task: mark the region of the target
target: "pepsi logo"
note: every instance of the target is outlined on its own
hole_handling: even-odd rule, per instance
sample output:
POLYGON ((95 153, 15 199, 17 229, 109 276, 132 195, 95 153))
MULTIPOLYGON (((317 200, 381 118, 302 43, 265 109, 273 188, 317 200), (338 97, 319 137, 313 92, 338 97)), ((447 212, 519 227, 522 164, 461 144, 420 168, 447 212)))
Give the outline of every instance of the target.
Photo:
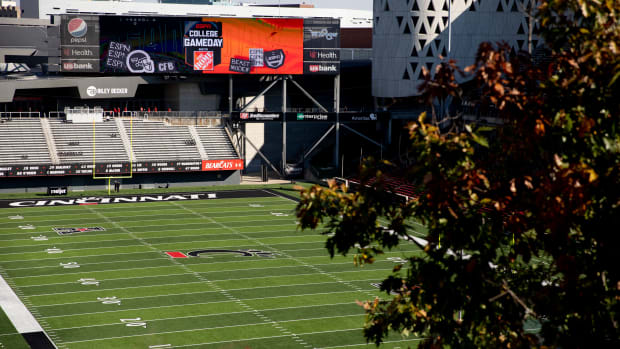
POLYGON ((79 18, 74 18, 69 21, 69 22, 67 26, 68 31, 71 36, 78 38, 85 36, 87 32, 87 25, 85 21, 83 19, 79 18))

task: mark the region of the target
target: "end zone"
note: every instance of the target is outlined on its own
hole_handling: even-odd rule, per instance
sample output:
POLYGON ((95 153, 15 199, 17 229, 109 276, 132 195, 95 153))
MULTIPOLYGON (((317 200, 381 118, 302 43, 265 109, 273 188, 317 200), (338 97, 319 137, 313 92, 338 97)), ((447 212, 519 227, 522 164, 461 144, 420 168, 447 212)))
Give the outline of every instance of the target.
POLYGON ((93 205, 123 203, 156 202, 174 201, 197 200, 227 199, 232 198, 251 198, 281 196, 265 190, 250 189, 248 190, 229 190, 205 192, 168 193, 160 194, 141 195, 90 197, 68 198, 53 198, 41 200, 34 199, 0 200, 0 208, 31 207, 58 206, 79 205, 93 205))

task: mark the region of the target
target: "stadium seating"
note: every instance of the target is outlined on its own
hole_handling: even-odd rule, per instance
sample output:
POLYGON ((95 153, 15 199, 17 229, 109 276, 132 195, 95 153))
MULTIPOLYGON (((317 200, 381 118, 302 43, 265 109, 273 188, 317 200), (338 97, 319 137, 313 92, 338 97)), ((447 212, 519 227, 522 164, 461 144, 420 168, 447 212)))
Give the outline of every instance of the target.
POLYGON ((233 146, 225 129, 221 127, 211 127, 197 126, 196 128, 198 135, 199 135, 205 150, 208 155, 208 159, 228 159, 239 158, 233 146))
POLYGON ((57 163, 61 164, 80 163, 93 163, 93 156, 97 163, 129 161, 129 144, 126 149, 123 143, 123 136, 132 134, 131 140, 135 161, 165 161, 213 159, 234 159, 239 158, 225 129, 221 127, 193 126, 197 132, 190 132, 190 126, 168 126, 161 122, 135 120, 130 124, 130 120, 109 121, 94 123, 72 123, 57 119, 46 119, 32 118, 5 120, 0 124, 0 165, 43 164, 57 163), (45 135, 46 126, 42 127, 42 119, 49 127, 51 145, 48 147, 45 135), (55 149, 54 156, 49 156, 55 149))
POLYGON ((109 162, 130 161, 124 148, 118 128, 114 122, 108 122, 96 123, 94 129, 92 123, 67 123, 57 120, 51 120, 50 125, 55 142, 58 156, 62 163, 93 163, 93 149, 96 162, 109 162))
POLYGON ((132 127, 129 120, 123 122, 128 133, 133 132, 132 142, 136 161, 179 160, 193 160, 202 159, 195 144, 191 142, 193 138, 187 126, 165 126, 163 122, 138 121, 134 121, 132 127))
POLYGON ((0 164, 8 165, 23 164, 50 164, 51 160, 46 141, 40 121, 37 117, 32 119, 14 119, 11 121, 5 121, 0 124, 0 164))

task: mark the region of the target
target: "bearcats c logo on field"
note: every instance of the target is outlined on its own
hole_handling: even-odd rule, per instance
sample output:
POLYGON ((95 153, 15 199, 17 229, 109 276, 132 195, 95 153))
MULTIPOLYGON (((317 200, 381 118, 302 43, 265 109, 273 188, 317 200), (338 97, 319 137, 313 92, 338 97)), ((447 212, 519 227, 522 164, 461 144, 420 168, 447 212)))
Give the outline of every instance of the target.
POLYGON ((69 235, 77 233, 87 232, 98 231, 105 231, 106 229, 102 227, 71 227, 67 228, 54 228, 52 229, 60 235, 69 235))
POLYGON ((187 253, 187 255, 194 257, 205 257, 210 258, 209 254, 236 254, 241 257, 250 257, 254 256, 263 257, 271 257, 271 258, 275 257, 276 253, 268 251, 257 250, 253 249, 245 250, 238 250, 216 249, 206 249, 204 250, 198 250, 187 253))

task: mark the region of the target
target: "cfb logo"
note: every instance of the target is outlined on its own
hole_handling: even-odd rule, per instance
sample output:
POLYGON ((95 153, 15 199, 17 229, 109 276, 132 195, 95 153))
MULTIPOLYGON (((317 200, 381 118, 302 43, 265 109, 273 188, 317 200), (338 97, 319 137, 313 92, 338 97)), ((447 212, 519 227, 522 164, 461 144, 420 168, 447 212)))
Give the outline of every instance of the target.
POLYGON ((70 35, 76 38, 80 38, 86 35, 88 29, 87 24, 83 19, 79 18, 72 18, 74 19, 70 20, 67 26, 68 31, 70 35))

